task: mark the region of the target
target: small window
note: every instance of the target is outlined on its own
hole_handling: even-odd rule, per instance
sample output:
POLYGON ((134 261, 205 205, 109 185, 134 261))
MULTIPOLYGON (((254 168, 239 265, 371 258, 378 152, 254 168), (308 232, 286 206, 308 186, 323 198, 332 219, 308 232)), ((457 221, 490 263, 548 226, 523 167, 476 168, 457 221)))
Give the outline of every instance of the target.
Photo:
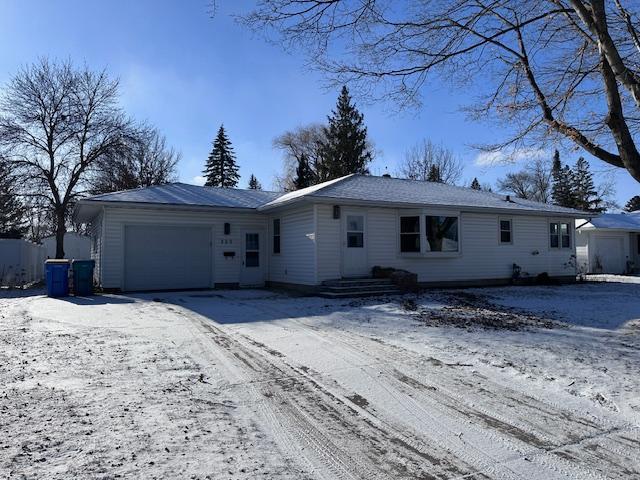
POLYGON ((508 244, 512 243, 512 220, 500 220, 500 243, 504 244, 508 244))
POLYGON ((400 219, 400 252, 420 252, 420 216, 402 216, 400 219))
POLYGON ((557 223, 553 222, 555 223, 550 223, 550 228, 549 232, 550 236, 550 248, 571 248, 571 241, 570 224, 566 223, 557 223))
POLYGON ((260 264, 259 259, 259 234, 255 233, 247 233, 245 239, 245 266, 250 268, 253 267, 259 267, 260 264))
POLYGON ((427 246, 431 252, 457 252, 459 248, 458 227, 458 217, 442 216, 426 216, 425 223, 427 242, 427 246))
POLYGON ((348 215, 347 218, 347 248, 364 248, 364 216, 360 215, 348 215))
POLYGON ((637 252, 640 256, 640 234, 637 234, 636 239, 637 237, 637 252))
POLYGON ((280 219, 274 219, 273 222, 273 253, 275 254, 279 254, 281 249, 280 223, 280 219))

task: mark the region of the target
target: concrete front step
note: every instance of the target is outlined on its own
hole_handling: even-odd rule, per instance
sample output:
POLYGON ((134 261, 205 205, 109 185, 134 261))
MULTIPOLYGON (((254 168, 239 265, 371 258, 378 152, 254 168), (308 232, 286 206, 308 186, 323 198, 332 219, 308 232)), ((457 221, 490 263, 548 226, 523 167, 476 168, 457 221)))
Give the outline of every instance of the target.
POLYGON ((357 279, 342 279, 330 280, 323 282, 323 288, 319 295, 326 298, 337 298, 360 297, 382 295, 393 295, 403 293, 388 279, 359 278, 357 279))
POLYGON ((332 298, 336 299, 343 298, 353 298, 375 296, 398 295, 402 294, 401 290, 396 289, 392 290, 375 290, 360 292, 340 292, 322 291, 318 293, 318 296, 325 298, 332 298))
POLYGON ((327 280, 323 282, 323 285, 328 287, 339 286, 355 286, 378 285, 389 285, 393 283, 388 279, 384 279, 364 278, 362 279, 343 279, 327 280))
POLYGON ((356 293, 360 292, 364 293, 370 291, 379 291, 398 290, 397 286, 393 284, 389 283, 390 284, 381 284, 359 285, 339 285, 324 286, 323 291, 338 293, 356 293))

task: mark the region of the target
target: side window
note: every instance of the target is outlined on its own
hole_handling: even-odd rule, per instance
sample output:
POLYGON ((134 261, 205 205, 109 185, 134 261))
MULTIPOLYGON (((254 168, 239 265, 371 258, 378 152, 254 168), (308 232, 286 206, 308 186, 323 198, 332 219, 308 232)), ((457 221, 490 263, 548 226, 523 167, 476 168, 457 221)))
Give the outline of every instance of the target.
POLYGON ((549 224, 550 246, 552 248, 571 248, 571 237, 570 224, 566 223, 559 223, 553 222, 549 224))
POLYGON ((273 254, 279 254, 281 250, 281 245, 280 224, 280 219, 273 219, 273 254))
POLYGON ((420 252, 420 216, 402 216, 400 219, 400 252, 420 252))
POLYGON ((512 244, 512 220, 499 220, 500 228, 499 232, 500 238, 500 244, 512 244))

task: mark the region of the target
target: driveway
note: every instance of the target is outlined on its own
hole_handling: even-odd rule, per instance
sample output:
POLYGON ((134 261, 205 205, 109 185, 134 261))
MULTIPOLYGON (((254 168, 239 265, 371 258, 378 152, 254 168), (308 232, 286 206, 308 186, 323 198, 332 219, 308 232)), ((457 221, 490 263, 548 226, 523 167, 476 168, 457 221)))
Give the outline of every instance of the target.
MULTIPOLYGON (((637 297, 640 286, 582 285, 578 286, 441 292, 418 297, 347 301, 288 297, 263 291, 180 293, 56 300, 38 296, 3 300, 5 356, 10 357, 3 405, 24 401, 31 406, 3 421, 12 439, 1 451, 2 466, 9 477, 45 477, 139 475, 142 468, 150 476, 207 478, 276 478, 567 479, 640 478, 639 312, 628 304, 612 314, 617 322, 598 327, 560 308, 571 298, 590 298, 589 288, 612 288, 607 296, 624 295, 628 302, 637 297), (46 416, 59 426, 41 426, 46 416), (76 423, 86 417, 91 425, 76 423)), ((590 309, 581 299, 581 312, 590 309)))

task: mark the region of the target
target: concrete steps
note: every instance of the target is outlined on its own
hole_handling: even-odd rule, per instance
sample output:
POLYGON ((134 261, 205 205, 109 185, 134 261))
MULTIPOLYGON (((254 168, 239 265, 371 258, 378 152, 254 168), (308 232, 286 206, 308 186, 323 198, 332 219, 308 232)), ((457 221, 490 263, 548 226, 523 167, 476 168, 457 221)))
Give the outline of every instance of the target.
POLYGON ((325 298, 347 298, 386 295, 395 295, 403 293, 388 279, 382 279, 365 278, 361 279, 340 279, 325 281, 321 290, 318 295, 325 298))

